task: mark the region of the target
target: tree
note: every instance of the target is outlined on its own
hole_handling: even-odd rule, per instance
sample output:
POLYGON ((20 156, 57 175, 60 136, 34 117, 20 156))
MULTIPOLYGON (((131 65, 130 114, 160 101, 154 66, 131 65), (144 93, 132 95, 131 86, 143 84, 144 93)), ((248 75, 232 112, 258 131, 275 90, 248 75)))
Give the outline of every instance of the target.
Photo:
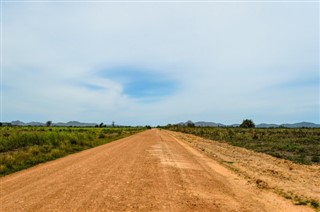
POLYGON ((104 125, 104 123, 102 121, 99 126, 101 129, 104 125))
POLYGON ((112 121, 112 127, 115 127, 115 123, 116 122, 112 121))
POLYGON ((47 121, 46 124, 47 127, 50 127, 52 125, 52 121, 47 121))
POLYGON ((242 124, 239 126, 242 128, 255 128, 255 125, 253 121, 248 119, 244 119, 246 120, 243 120, 242 124))
POLYGON ((188 127, 195 127, 195 125, 192 121, 188 120, 190 121, 186 121, 188 122, 186 123, 188 127))

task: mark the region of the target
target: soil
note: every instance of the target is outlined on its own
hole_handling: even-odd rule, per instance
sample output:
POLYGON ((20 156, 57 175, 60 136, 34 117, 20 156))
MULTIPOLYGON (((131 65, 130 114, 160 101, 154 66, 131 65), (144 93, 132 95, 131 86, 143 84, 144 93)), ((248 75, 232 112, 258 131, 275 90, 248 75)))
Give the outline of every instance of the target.
POLYGON ((168 131, 166 132, 176 138, 187 143, 221 164, 231 170, 248 180, 248 183, 256 184, 258 188, 268 189, 287 198, 292 200, 295 204, 310 202, 320 203, 320 165, 305 165, 294 163, 290 161, 273 157, 269 155, 252 151, 242 148, 233 146, 226 143, 204 139, 196 136, 182 133, 168 131))
POLYGON ((7 211, 291 211, 314 211, 310 207, 302 205, 295 205, 289 200, 275 193, 271 187, 279 185, 283 189, 292 185, 289 189, 307 194, 316 199, 319 198, 319 180, 312 177, 319 173, 319 167, 310 167, 300 166, 264 155, 184 134, 156 129, 152 129, 117 141, 36 166, 1 178, 1 192, 0 211, 7 211), (277 179, 277 184, 270 180, 277 179), (249 179, 247 175, 253 175, 249 179), (251 170, 252 166, 257 168, 251 170), (251 182, 255 179, 255 183, 251 182))

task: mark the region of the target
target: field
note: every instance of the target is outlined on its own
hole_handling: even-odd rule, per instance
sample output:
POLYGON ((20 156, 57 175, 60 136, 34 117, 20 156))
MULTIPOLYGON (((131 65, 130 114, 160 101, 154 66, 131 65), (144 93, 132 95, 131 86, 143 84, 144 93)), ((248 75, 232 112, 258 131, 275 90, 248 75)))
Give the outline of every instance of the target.
POLYGON ((0 168, 0 176, 6 175, 20 170, 25 169, 40 163, 62 157, 72 153, 87 149, 122 138, 144 130, 144 128, 86 128, 64 127, 0 127, 0 159, 1 163, 0 168))
POLYGON ((290 160, 297 163, 304 164, 320 164, 320 129, 294 129, 280 128, 258 129, 230 128, 206 127, 193 127, 171 126, 166 129, 190 134, 209 139, 228 143, 232 145, 242 147, 259 152, 265 153, 273 156, 279 158, 290 160))

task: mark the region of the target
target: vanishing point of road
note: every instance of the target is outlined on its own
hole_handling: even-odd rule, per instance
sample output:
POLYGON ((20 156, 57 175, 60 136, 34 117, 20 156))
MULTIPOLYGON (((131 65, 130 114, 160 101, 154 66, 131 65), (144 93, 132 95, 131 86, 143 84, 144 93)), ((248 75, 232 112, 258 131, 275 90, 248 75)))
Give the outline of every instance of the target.
POLYGON ((271 192, 265 191, 248 184, 246 180, 193 148, 186 143, 174 137, 169 131, 152 129, 117 141, 39 165, 1 178, 1 211, 304 211, 309 209, 296 206, 289 201, 271 192))

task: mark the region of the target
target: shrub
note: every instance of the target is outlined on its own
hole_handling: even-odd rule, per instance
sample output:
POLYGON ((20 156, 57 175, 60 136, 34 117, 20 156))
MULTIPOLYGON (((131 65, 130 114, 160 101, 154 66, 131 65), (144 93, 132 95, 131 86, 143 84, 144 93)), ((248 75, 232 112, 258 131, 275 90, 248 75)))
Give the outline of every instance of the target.
POLYGON ((313 156, 311 159, 311 161, 316 163, 319 162, 320 162, 320 156, 313 156))
POLYGON ((100 133, 99 135, 99 139, 102 139, 106 137, 104 133, 100 133))

